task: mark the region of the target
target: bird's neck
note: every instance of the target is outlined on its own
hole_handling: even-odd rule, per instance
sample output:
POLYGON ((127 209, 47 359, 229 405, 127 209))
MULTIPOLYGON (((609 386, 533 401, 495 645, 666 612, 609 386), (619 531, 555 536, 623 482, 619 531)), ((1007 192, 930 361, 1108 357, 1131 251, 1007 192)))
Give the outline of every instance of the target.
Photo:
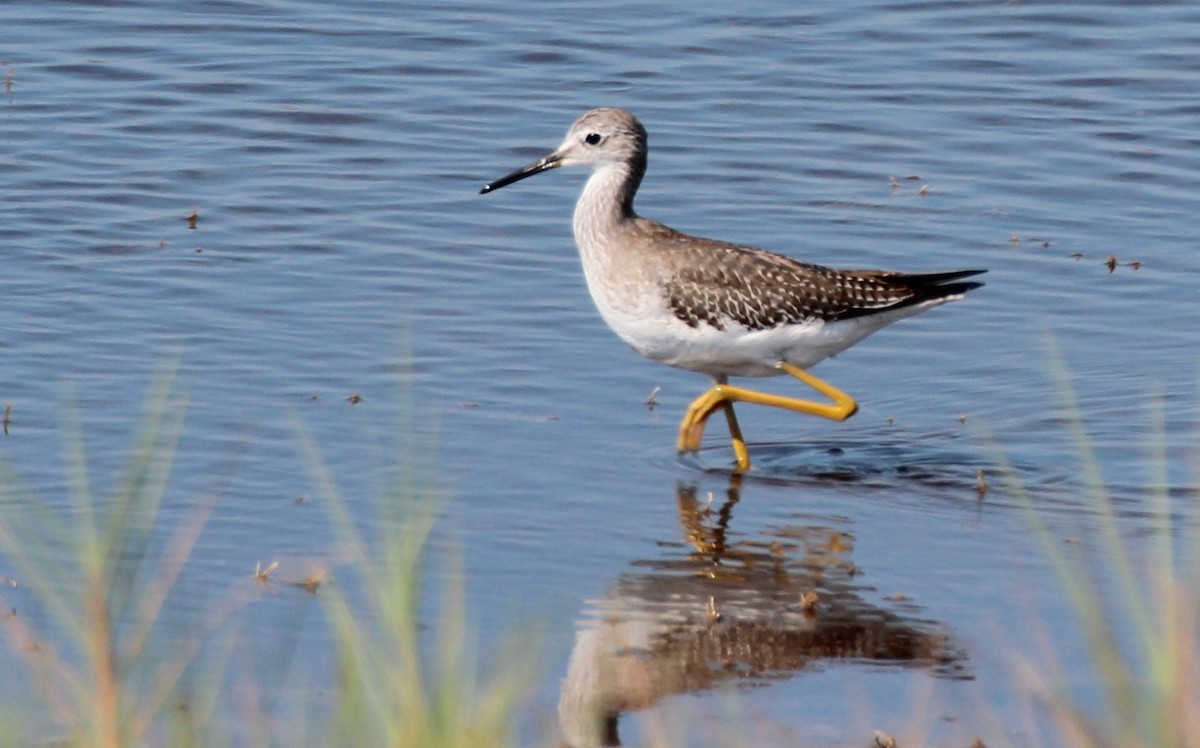
POLYGON ((577 246, 586 254, 589 248, 610 244, 606 239, 611 237, 623 224, 636 217, 633 207, 633 200, 645 170, 645 161, 629 162, 605 165, 597 169, 588 180, 575 207, 573 225, 577 246))

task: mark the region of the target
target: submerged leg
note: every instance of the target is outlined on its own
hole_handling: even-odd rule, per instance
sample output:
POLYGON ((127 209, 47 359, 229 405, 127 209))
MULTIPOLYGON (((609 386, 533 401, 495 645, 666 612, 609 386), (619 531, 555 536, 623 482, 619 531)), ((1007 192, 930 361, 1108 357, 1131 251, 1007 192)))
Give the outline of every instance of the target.
POLYGON ((833 403, 821 403, 752 390, 728 384, 723 381, 717 383, 690 405, 680 425, 678 447, 680 451, 695 451, 699 449, 706 421, 718 407, 726 409, 734 442, 735 453, 738 457, 739 471, 749 467, 749 456, 732 410, 732 402, 745 402, 782 408, 840 421, 850 417, 857 411, 857 402, 846 393, 792 364, 781 362, 779 368, 808 385, 830 399, 833 403))

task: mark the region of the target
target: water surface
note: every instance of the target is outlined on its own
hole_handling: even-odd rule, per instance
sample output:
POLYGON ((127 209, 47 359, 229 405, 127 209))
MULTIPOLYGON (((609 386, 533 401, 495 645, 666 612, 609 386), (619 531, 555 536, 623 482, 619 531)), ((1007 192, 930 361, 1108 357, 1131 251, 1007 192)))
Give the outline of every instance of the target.
MULTIPOLYGON (((867 725, 897 730, 932 687, 934 731, 954 745, 987 729, 972 717, 982 701, 1021 739, 1010 664, 1048 635, 1085 701, 1096 695, 1055 582, 1015 498, 994 470, 993 448, 1007 455, 1060 536, 1089 538, 1098 521, 1081 483, 1047 337, 1057 342, 1128 537, 1151 530, 1148 402, 1160 402, 1178 526, 1193 524, 1194 479, 1185 466, 1195 436, 1200 109, 1195 100, 1200 11, 1187 3, 853 2, 834 6, 699 2, 665 8, 633 2, 532 4, 132 2, 7 2, 0 11, 0 61, 12 84, 0 93, 0 244, 3 248, 0 399, 13 406, 2 454, 50 501, 66 505, 62 425, 70 401, 79 412, 98 491, 113 485, 156 366, 177 351, 190 405, 166 508, 176 518, 213 490, 222 495, 173 610, 182 617, 265 561, 325 557, 333 540, 298 444, 297 423, 311 431, 349 502, 364 519, 390 449, 415 431, 419 457, 451 494, 434 540, 463 553, 469 598, 486 650, 522 621, 544 618, 546 675, 527 719, 531 735, 557 723, 560 691, 587 638, 614 608, 653 628, 674 615, 701 626, 710 595, 734 633, 768 621, 798 637, 807 623, 792 594, 809 585, 841 607, 930 644, 901 659, 858 650, 761 666, 742 693, 752 741, 863 742, 867 725), (577 114, 599 104, 633 109, 649 129, 652 154, 638 210, 678 228, 834 265, 924 270, 989 267, 985 290, 885 331, 816 371, 860 399, 861 413, 842 425, 750 407, 739 411, 760 470, 731 489, 723 425, 715 421, 700 457, 680 461, 672 450, 677 419, 705 382, 640 360, 603 326, 585 292, 568 220, 583 175, 558 171, 481 198, 478 187, 554 147, 577 114), (735 488, 737 500, 720 530, 732 551, 776 558, 793 582, 696 580, 696 565, 730 562, 710 549, 716 514, 735 488), (840 579, 809 583, 804 559, 833 533, 840 579), (679 497, 715 502, 690 530, 679 497), (979 499, 977 471, 988 471, 990 490, 979 499)), ((643 703, 698 710, 697 744, 723 713, 723 679, 647 695, 643 703)), ((251 622, 269 631, 304 595, 290 590, 252 605, 251 622)), ((639 719, 620 716, 621 738, 637 743, 639 719)), ((319 634, 304 656, 323 663, 319 634)))

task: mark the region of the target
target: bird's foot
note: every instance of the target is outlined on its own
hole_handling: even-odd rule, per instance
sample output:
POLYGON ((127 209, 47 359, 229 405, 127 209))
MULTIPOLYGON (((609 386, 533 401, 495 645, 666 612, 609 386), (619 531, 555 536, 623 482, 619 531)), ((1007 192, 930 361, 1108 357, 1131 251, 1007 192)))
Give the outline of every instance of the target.
POLYGON ((712 387, 691 403, 681 421, 678 440, 678 448, 680 452, 695 452, 699 450, 707 420, 715 410, 730 400, 725 391, 725 385, 718 385, 712 387))

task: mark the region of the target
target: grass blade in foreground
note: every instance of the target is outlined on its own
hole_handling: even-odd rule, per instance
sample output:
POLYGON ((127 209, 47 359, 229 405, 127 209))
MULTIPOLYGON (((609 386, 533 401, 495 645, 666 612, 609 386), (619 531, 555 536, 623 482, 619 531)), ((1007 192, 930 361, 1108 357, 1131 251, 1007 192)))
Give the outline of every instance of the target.
POLYGON ((1027 688, 1049 711, 1057 737, 1045 744, 1089 748, 1149 748, 1153 746, 1198 746, 1200 741, 1200 598, 1195 586, 1200 535, 1194 528, 1186 538, 1190 561, 1177 561, 1172 527, 1162 398, 1150 401, 1149 415, 1158 435, 1149 446, 1149 471, 1154 482, 1149 510, 1158 523, 1151 567, 1140 574, 1122 537, 1099 462, 1086 435, 1084 420, 1059 351, 1051 344, 1056 376, 1083 468, 1086 495, 1099 520, 1099 543, 1067 547, 1053 536, 1030 495, 1015 478, 1015 471, 1000 458, 1011 489, 1026 509, 1030 522, 1068 597, 1088 643, 1105 702, 1102 710, 1089 710, 1080 705, 1047 662, 1023 661, 1021 669, 1027 688), (1116 633, 1116 623, 1132 633, 1132 645, 1125 645, 1116 633), (1115 590, 1105 579, 1115 580, 1115 590))
POLYGON ((492 678, 482 683, 468 642, 464 590, 454 583, 440 593, 434 621, 421 622, 423 592, 429 588, 425 573, 429 537, 440 499, 432 481, 410 474, 398 478, 389 495, 376 498, 378 515, 370 525, 379 531, 373 539, 363 538, 309 436, 301 434, 320 499, 329 511, 340 541, 355 563, 346 567, 359 576, 367 610, 359 610, 338 585, 323 586, 320 593, 336 652, 335 704, 323 745, 466 747, 512 745, 516 710, 532 690, 535 662, 515 651, 497 656, 498 670, 492 678))

